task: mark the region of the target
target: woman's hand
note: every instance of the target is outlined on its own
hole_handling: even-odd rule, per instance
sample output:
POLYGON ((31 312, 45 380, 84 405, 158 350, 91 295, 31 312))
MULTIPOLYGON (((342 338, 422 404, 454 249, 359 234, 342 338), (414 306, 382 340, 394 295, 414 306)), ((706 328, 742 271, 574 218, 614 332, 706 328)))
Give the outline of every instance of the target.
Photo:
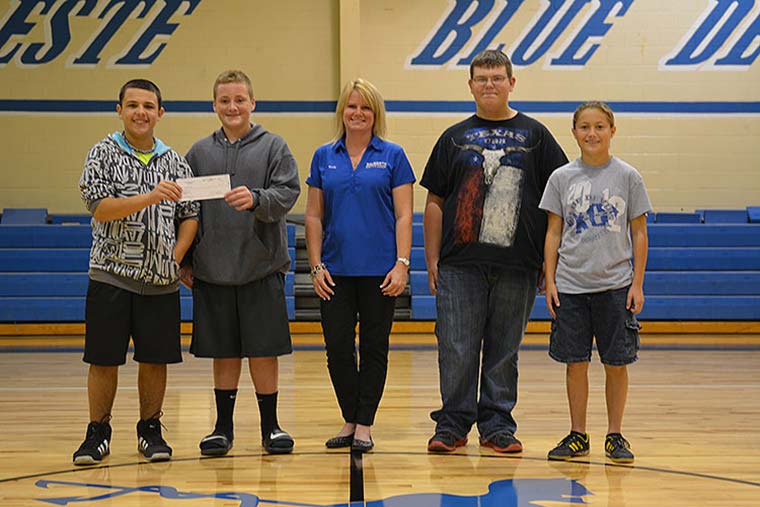
POLYGON ((400 262, 397 262, 389 273, 388 272, 383 282, 380 286, 383 295, 395 297, 401 294, 404 290, 407 284, 409 275, 408 272, 409 268, 400 262))
POLYGON ((334 294, 334 290, 332 288, 335 284, 327 268, 322 265, 322 268, 311 275, 312 282, 315 292, 322 300, 329 301, 334 294))

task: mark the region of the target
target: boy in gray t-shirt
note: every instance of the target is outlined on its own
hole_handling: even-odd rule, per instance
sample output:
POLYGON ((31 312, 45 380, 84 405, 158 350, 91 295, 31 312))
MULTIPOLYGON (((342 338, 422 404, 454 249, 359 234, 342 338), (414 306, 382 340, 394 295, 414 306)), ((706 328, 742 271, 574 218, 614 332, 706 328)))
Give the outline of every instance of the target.
POLYGON ((594 338, 606 375, 608 431, 605 441, 605 453, 613 462, 630 463, 634 459, 629 442, 620 434, 628 386, 627 365, 636 361, 639 344, 637 315, 644 305, 643 284, 647 253, 646 213, 651 212, 651 205, 641 176, 633 167, 609 153, 610 142, 615 133, 614 115, 605 103, 587 102, 576 110, 573 120, 573 134, 581 150, 581 157, 556 170, 549 179, 539 207, 548 212, 548 225, 545 246, 546 300, 548 309, 553 319, 549 353, 553 359, 567 364, 567 384, 572 430, 548 455, 548 459, 565 460, 589 454, 589 438, 586 432, 586 412, 588 396, 588 370, 594 338))

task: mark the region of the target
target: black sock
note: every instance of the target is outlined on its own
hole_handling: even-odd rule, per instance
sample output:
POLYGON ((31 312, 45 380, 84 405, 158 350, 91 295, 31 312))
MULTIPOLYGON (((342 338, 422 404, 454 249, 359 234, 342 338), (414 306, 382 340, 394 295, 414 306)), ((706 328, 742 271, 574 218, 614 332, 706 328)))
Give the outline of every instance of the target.
POLYGON ((268 435, 278 426, 277 415, 277 399, 278 391, 270 394, 262 394, 256 393, 256 395, 259 407, 262 438, 266 437, 268 435))
POLYGON ((217 418, 214 432, 223 432, 228 439, 232 440, 234 435, 233 430, 233 415, 237 389, 224 390, 220 389, 214 389, 216 404, 217 418))

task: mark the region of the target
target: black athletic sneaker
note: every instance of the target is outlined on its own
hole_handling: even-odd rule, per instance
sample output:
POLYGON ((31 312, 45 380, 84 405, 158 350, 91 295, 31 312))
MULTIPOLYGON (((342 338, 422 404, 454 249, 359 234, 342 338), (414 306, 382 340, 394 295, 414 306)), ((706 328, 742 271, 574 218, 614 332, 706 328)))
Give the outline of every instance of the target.
POLYGON ((634 460, 634 456, 630 449, 630 443, 619 433, 611 433, 606 435, 605 444, 605 452, 606 456, 616 463, 632 463, 634 460))
POLYGON ((76 465, 92 465, 99 464, 110 452, 110 443, 112 432, 111 426, 108 421, 111 418, 107 418, 101 422, 90 422, 87 427, 86 436, 84 441, 73 455, 73 463, 76 465))
POLYGON ((162 461, 166 461, 170 459, 172 454, 172 449, 162 437, 161 430, 161 424, 158 418, 151 418, 153 419, 141 420, 137 423, 138 450, 149 462, 162 461))
POLYGON ((587 433, 582 433, 571 431, 563 440, 558 443, 556 447, 549 451, 548 456, 548 460, 568 460, 572 458, 588 455, 590 450, 589 437, 587 433))
POLYGON ((427 450, 430 452, 453 452, 459 447, 464 447, 467 443, 467 437, 460 438, 448 431, 444 430, 442 431, 437 431, 431 438, 428 443, 427 450))
POLYGON ((480 445, 484 447, 491 447, 494 451, 502 453, 518 453, 524 451, 521 443, 511 432, 505 431, 500 431, 486 438, 482 437, 480 439, 480 445))

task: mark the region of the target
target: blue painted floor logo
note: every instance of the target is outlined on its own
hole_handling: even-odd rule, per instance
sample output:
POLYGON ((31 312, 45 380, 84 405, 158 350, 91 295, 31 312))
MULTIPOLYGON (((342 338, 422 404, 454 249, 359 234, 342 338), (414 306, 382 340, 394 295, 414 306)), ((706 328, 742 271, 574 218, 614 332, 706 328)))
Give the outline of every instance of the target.
MULTIPOLYGON (((486 494, 478 496, 464 496, 436 493, 409 494, 396 496, 381 500, 366 501, 362 504, 368 507, 527 507, 535 506, 537 502, 553 502, 571 504, 587 504, 583 497, 593 495, 587 488, 575 480, 561 479, 511 479, 496 481, 490 484, 486 494)), ((62 506, 85 502, 94 502, 137 493, 154 494, 165 500, 177 500, 178 507, 183 500, 215 499, 239 502, 239 507, 252 507, 267 505, 273 505, 287 507, 348 507, 356 504, 348 503, 323 505, 311 503, 268 500, 249 493, 233 492, 198 493, 180 491, 171 486, 150 486, 132 487, 49 480, 38 480, 35 485, 40 488, 57 490, 61 487, 100 489, 103 493, 90 496, 70 496, 50 498, 36 498, 41 502, 62 506)))

